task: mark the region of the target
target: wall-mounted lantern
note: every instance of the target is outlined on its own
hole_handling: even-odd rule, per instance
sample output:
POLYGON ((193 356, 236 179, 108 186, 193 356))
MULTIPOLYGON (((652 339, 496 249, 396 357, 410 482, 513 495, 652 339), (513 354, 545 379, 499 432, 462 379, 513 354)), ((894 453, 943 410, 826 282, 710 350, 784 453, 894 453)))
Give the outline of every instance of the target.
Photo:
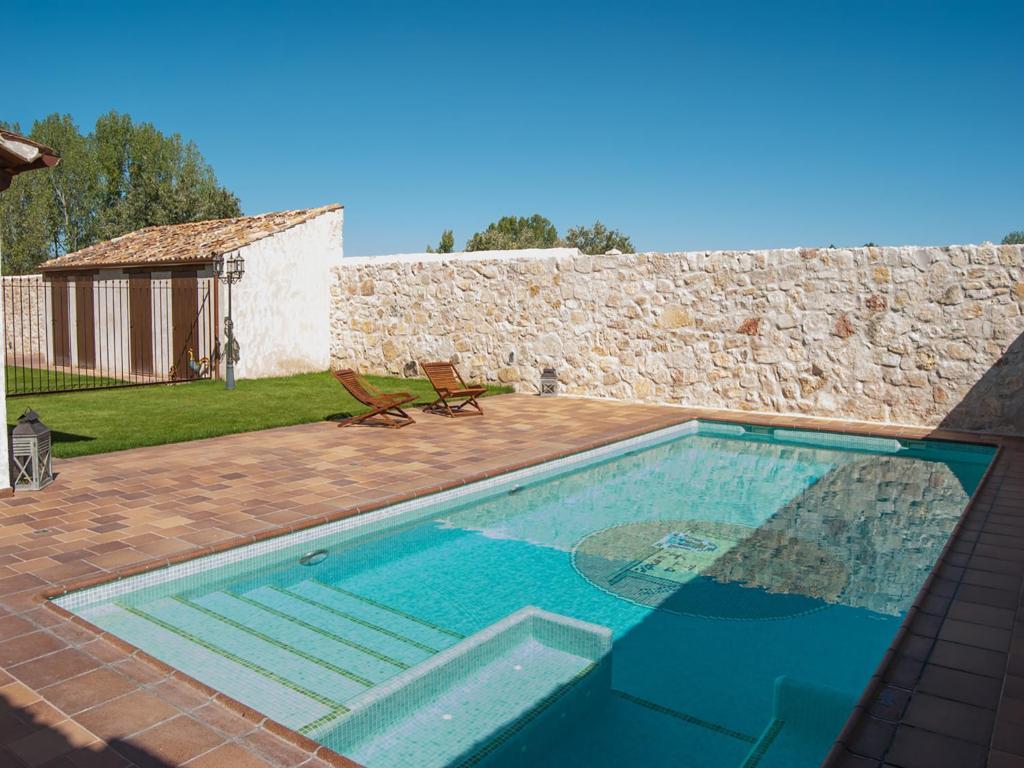
POLYGON ((40 490, 53 481, 51 454, 51 431, 39 420, 38 415, 30 408, 19 419, 12 433, 12 458, 14 479, 13 484, 15 489, 40 490))
POLYGON ((540 395, 545 396, 551 396, 557 394, 557 376, 554 368, 549 367, 542 370, 540 381, 540 395))

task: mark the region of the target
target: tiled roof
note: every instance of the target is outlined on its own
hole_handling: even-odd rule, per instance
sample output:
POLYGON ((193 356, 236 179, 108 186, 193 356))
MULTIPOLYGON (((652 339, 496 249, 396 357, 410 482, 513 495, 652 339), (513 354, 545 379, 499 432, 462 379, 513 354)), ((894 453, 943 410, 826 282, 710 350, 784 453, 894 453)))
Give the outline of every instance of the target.
POLYGON ((44 271, 152 265, 170 265, 209 262, 216 256, 228 253, 342 207, 336 203, 316 208, 267 213, 261 215, 148 227, 45 262, 39 268, 44 271))
POLYGON ((55 166, 61 160, 54 150, 33 140, 16 133, 0 128, 0 191, 8 188, 14 176, 27 171, 42 168, 55 166))

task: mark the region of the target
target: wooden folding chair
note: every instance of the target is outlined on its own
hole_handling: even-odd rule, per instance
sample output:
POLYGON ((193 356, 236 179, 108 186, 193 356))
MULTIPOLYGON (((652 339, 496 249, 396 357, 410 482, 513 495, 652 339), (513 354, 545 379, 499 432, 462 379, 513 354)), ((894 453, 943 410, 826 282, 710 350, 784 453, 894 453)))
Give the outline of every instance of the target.
POLYGON ((435 402, 423 408, 424 412, 431 412, 454 417, 458 415, 483 415, 483 410, 477 398, 487 391, 485 386, 468 386, 451 362, 429 362, 420 364, 439 397, 435 402), (471 406, 476 412, 462 410, 467 406, 471 406), (449 401, 462 401, 454 403, 449 401))
POLYGON ((332 370, 332 374, 354 399, 373 409, 367 413, 353 417, 339 424, 339 428, 365 422, 374 425, 397 428, 416 422, 401 406, 415 400, 415 396, 408 393, 383 393, 364 381, 352 369, 332 370))

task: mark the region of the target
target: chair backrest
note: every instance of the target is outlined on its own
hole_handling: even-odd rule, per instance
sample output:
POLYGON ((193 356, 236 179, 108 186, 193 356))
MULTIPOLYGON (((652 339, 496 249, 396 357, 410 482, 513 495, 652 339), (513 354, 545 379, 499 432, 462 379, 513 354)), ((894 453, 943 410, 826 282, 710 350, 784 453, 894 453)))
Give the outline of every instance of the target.
POLYGON ((348 369, 343 369, 339 370, 333 370, 332 374, 353 397, 365 405, 375 405, 376 397, 367 390, 354 370, 348 369))
POLYGON ((428 378, 435 389, 442 390, 456 390, 465 388, 465 385, 455 366, 450 362, 440 361, 438 362, 426 362, 421 364, 428 378))

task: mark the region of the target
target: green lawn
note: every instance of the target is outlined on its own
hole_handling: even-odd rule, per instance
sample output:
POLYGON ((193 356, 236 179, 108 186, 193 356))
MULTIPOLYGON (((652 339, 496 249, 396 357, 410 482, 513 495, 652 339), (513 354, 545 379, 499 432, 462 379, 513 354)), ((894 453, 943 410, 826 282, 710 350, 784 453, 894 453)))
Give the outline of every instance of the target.
MULTIPOLYGON (((226 392, 222 381, 200 381, 175 385, 156 385, 131 388, 26 396, 7 399, 8 421, 12 425, 29 406, 37 411, 42 421, 53 430, 55 457, 73 457, 143 446, 164 444, 330 419, 337 420, 369 410, 355 402, 327 372, 276 378, 238 381, 236 391, 226 392)), ((417 404, 433 401, 433 391, 426 380, 372 377, 366 379, 384 391, 405 391, 418 395, 417 404)), ((508 387, 491 387, 488 394, 513 391, 508 387)))
POLYGON ((45 392, 51 390, 74 388, 95 388, 120 384, 120 379, 90 375, 72 370, 53 370, 7 365, 6 369, 6 392, 45 392))

